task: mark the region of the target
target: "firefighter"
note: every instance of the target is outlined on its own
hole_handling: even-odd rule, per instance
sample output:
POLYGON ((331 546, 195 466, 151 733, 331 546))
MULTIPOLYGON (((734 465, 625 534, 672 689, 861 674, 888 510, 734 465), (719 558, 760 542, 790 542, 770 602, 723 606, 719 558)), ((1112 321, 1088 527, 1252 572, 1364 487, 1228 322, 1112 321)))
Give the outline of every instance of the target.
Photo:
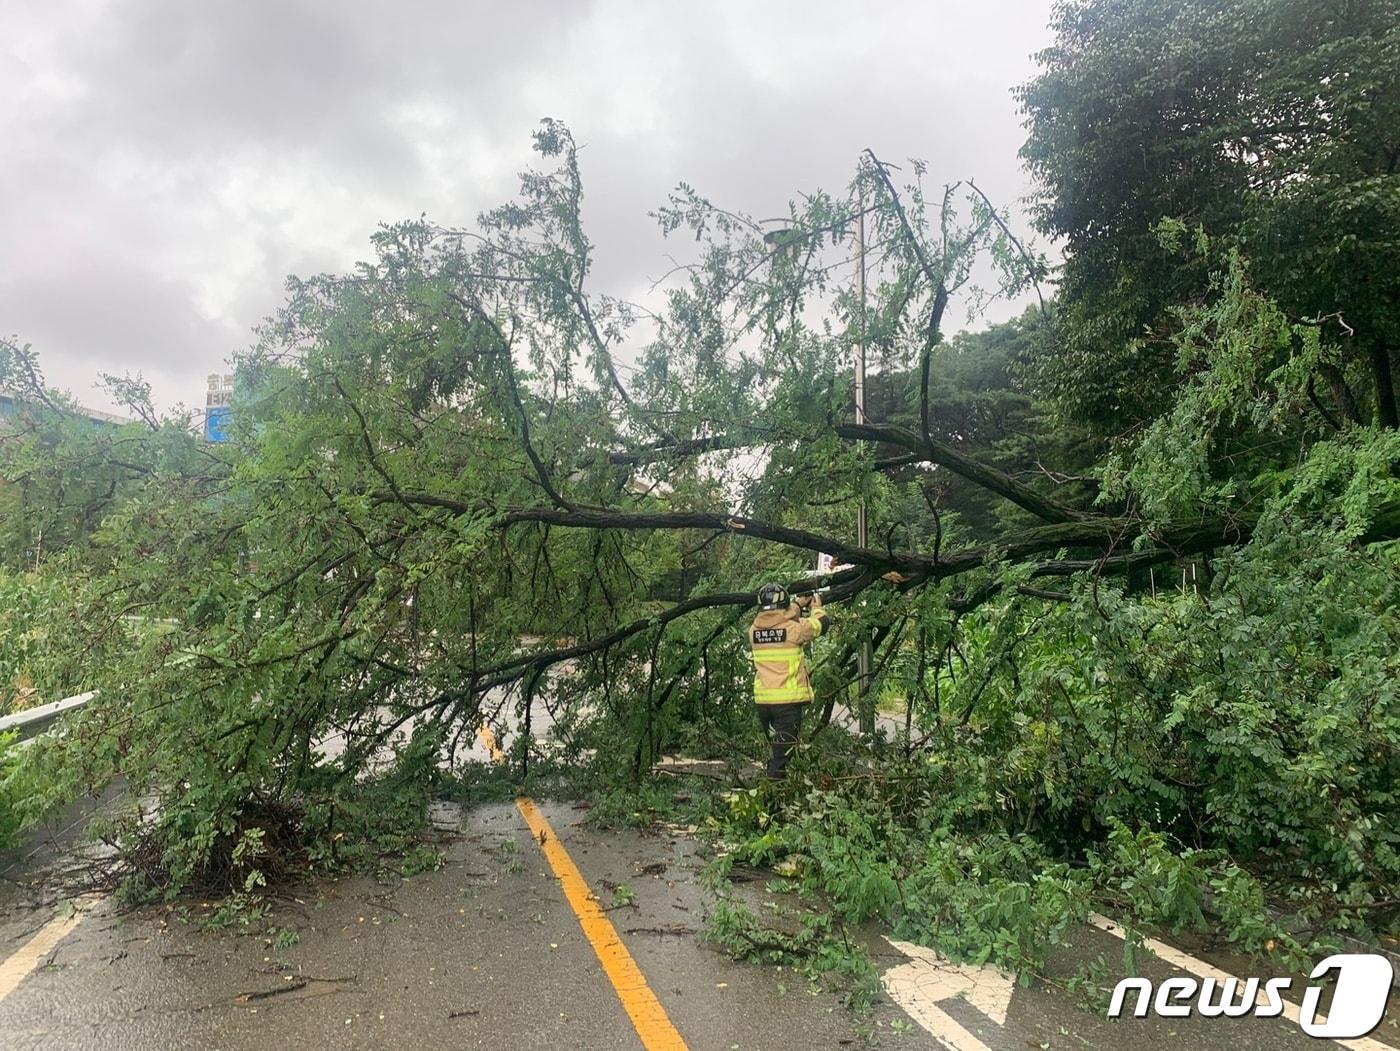
POLYGON ((755 669, 754 696, 759 722, 772 747, 765 774, 771 780, 784 778, 789 753, 798 741, 803 707, 815 698, 802 646, 822 634, 825 614, 820 597, 814 594, 792 601, 784 585, 768 582, 757 592, 760 611, 748 631, 755 669))

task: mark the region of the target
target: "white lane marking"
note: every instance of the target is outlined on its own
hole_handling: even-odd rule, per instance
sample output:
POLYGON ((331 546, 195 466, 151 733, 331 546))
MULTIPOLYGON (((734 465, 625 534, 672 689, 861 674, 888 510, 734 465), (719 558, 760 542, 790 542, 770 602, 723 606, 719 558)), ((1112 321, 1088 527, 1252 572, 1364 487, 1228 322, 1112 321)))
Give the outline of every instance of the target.
MULTIPOLYGON (((1222 985, 1227 981, 1243 984, 1241 980, 1227 972, 1158 940, 1143 936, 1142 944, 1160 958, 1178 968, 1201 978, 1212 978, 1222 985)), ((1392 1046, 1368 1037, 1329 1041, 1356 1051, 1397 1051, 1392 1046)), ((1126 933, 1120 924, 1101 915, 1093 914, 1089 917, 1092 925, 1122 940, 1126 940, 1126 933)), ((1297 1024, 1300 1014, 1298 1006, 1284 999, 1283 1004, 1283 1015, 1297 1024)), ((1256 1003, 1261 1004, 1268 1002, 1264 992, 1260 991, 1256 997, 1256 1003)), ((1325 1023, 1325 1016, 1318 1012, 1316 1021, 1325 1023)))
POLYGON ((999 1026, 1005 1024, 1015 981, 991 966, 957 965, 929 948, 886 938, 890 945, 909 958, 909 962, 891 968, 882 975, 882 983, 889 997, 933 1037, 951 1051, 991 1051, 985 1043, 936 1004, 960 997, 999 1026))
POLYGON ((0 1000, 6 998, 39 964, 65 938, 79 925, 86 910, 75 903, 74 911, 66 916, 58 916, 48 922, 18 950, 0 965, 0 1000))
POLYGON ((963 996, 969 1004, 1001 1026, 1005 1024, 1014 987, 1014 978, 1007 976, 991 965, 955 965, 931 948, 886 938, 887 942, 915 962, 921 974, 921 990, 935 1002, 963 996))

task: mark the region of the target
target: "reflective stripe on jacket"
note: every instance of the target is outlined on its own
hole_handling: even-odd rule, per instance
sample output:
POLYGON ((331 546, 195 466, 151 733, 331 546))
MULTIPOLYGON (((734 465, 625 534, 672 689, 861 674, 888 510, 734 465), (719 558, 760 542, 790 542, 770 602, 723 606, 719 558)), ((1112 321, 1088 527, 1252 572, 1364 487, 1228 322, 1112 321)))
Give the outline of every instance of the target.
POLYGON ((785 609, 761 611, 748 630, 755 669, 754 700, 758 704, 798 703, 812 701, 814 695, 802 646, 819 636, 823 629, 824 611, 818 608, 805 617, 795 603, 785 609))

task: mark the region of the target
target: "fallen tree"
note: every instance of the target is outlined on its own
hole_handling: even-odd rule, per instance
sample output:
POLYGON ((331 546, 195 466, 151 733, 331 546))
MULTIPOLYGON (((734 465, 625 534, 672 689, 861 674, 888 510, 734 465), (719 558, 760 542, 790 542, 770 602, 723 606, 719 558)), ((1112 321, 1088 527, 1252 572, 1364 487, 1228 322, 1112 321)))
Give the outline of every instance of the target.
MULTIPOLYGON (((1308 865, 1342 873, 1360 899, 1395 873, 1391 845, 1339 863, 1313 809, 1275 814, 1273 846, 1261 825, 1234 818, 1218 843, 1199 819, 1204 806, 1246 807, 1246 795, 1210 786, 1260 774, 1244 765, 1223 774, 1217 737, 1179 729, 1190 678, 1133 648, 1152 629, 1157 567, 1191 565, 1205 609, 1190 631, 1221 633, 1220 604, 1237 603, 1243 618, 1298 618, 1266 595, 1270 578, 1300 592, 1329 563, 1363 595, 1384 591, 1385 542, 1400 536, 1393 429, 1355 425, 1339 434, 1313 408, 1321 328, 1288 318, 1252 287, 1242 259, 1217 259, 1228 279, 1177 334, 1191 357, 1172 410, 1077 463, 998 463, 968 426, 940 417, 939 373, 956 365, 942 330, 949 301, 971 295, 975 261, 991 260, 1001 295, 1018 294, 1045 270, 976 187, 951 185, 932 198, 868 154, 845 194, 801 197, 779 228, 724 209, 683 187, 658 214, 664 232, 692 235, 697 257, 660 280, 650 308, 593 292, 576 149, 565 128, 547 121, 535 140, 550 169, 525 173, 519 199, 483 216, 472 232, 406 222, 375 235, 375 257, 351 274, 291 281, 287 305, 239 360, 232 443, 206 446, 157 421, 123 435, 124 497, 48 567, 91 577, 69 614, 107 641, 134 617, 169 623, 87 670, 99 696, 60 744, 35 756, 36 807, 122 778, 162 799, 154 824, 137 814, 127 831, 159 845, 162 889, 177 890, 218 860, 221 873, 255 869, 257 814, 297 813, 308 842, 334 842, 367 779, 389 766, 420 796, 483 723, 511 731, 519 776, 529 775, 533 700, 549 705, 565 755, 591 755, 599 778, 640 778, 667 749, 747 740, 749 672, 737 626, 764 579, 829 588, 838 614, 816 674, 827 701, 895 693, 905 706, 905 755, 982 780, 963 818, 983 829, 1013 821, 1072 854, 1131 817, 1203 847, 1251 843, 1277 863, 1306 838, 1308 865), (847 373, 854 343, 866 343, 891 410, 872 422, 854 422, 847 373), (1109 749, 1115 760, 1072 767, 1072 790, 1030 772, 1028 755, 1061 771, 1054 742, 1109 749), (837 283, 850 268, 853 223, 868 227, 869 301, 863 304, 837 283), (874 639, 874 681, 856 684, 853 655, 864 634, 874 639), (850 512, 859 499, 871 507, 872 542, 853 544, 850 512), (1147 684, 1159 673, 1163 686, 1118 699, 1105 675, 1147 684), (1136 750, 1112 705, 1130 703, 1136 735, 1159 752, 1136 750), (994 510, 964 517, 950 478, 994 510), (1164 777, 1197 786, 1178 794, 1154 790, 1164 777), (816 553, 845 567, 813 578, 816 553), (1093 474, 1097 490, 1067 482, 1093 474)), ((1330 714, 1358 732, 1373 771, 1343 792, 1353 820, 1371 829, 1393 805, 1379 785, 1395 762, 1393 715, 1369 685, 1330 714)), ((1356 757, 1318 742, 1292 790, 1301 801, 1356 757)), ((1339 628, 1316 676, 1362 674, 1394 625, 1357 643, 1371 657, 1348 670, 1339 628)), ((78 430, 65 436, 66 462, 112 460, 113 443, 78 430)), ((1295 653, 1266 668, 1217 651, 1261 697, 1295 653)), ((56 482, 32 445, 14 444, 30 480, 56 482)), ((1289 715, 1254 713, 1265 736, 1292 733, 1289 715)), ((1195 660, 1190 637, 1171 639, 1171 662, 1195 660)), ((1056 338, 1048 305, 1040 334, 1056 338)))

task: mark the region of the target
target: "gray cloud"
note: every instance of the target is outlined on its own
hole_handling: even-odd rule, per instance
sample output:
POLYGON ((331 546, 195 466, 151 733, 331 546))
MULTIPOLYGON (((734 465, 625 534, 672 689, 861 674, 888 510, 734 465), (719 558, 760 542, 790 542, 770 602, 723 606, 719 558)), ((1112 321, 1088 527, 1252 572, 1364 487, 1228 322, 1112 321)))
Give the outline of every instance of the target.
POLYGON ((682 179, 721 203, 763 215, 780 215, 796 191, 844 186, 860 150, 869 145, 886 159, 923 158, 934 181, 973 177, 999 201, 1012 202, 1029 189, 1015 156, 1023 135, 1009 88, 1032 74, 1030 53, 1046 44, 1050 0, 852 4, 447 3, 69 2, 10 6, 0 16, 0 143, 0 328, 36 345, 51 379, 98 405, 92 384, 98 371, 142 371, 164 405, 201 400, 204 377, 249 340, 250 327, 277 306, 286 273, 344 269, 365 255, 375 224, 424 213, 439 222, 462 225, 512 192, 515 172, 529 162, 529 133, 542 115, 565 119, 583 145, 587 227, 597 244, 596 287, 631 296, 665 268, 666 247, 646 214, 682 179))

